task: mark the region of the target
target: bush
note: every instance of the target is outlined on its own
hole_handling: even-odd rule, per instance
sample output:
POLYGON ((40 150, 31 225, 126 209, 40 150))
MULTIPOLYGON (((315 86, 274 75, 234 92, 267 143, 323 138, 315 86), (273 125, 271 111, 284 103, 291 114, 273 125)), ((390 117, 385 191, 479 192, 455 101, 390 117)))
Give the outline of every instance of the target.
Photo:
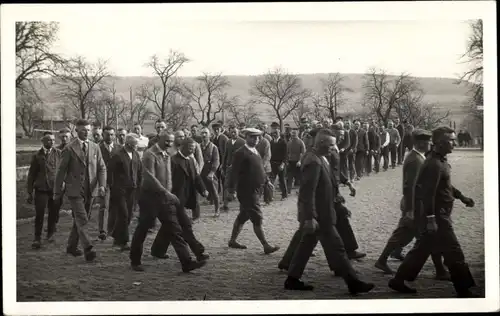
POLYGON ((16 155, 16 167, 29 166, 31 162, 31 160, 36 151, 25 151, 21 152, 17 152, 16 155))

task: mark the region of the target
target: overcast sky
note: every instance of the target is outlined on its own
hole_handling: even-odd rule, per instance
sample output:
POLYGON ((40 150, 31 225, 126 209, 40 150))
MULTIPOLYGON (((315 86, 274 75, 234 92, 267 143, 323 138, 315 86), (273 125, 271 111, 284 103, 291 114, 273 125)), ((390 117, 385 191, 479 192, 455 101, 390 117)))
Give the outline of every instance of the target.
POLYGON ((213 72, 222 72, 227 75, 238 75, 259 74, 279 64, 293 73, 326 73, 330 72, 353 73, 364 73, 370 67, 382 68, 391 73, 409 72, 415 76, 432 77, 455 77, 465 69, 466 65, 460 63, 460 57, 464 52, 469 31, 467 21, 276 21, 222 22, 218 21, 196 22, 159 20, 128 16, 122 17, 118 16, 112 19, 97 19, 83 25, 80 21, 67 20, 60 23, 59 39, 54 49, 68 56, 80 54, 95 62, 98 58, 109 59, 109 66, 116 76, 148 76, 151 72, 144 65, 152 54, 167 56, 170 49, 181 51, 192 60, 179 74, 185 76, 195 76, 204 71, 213 72))

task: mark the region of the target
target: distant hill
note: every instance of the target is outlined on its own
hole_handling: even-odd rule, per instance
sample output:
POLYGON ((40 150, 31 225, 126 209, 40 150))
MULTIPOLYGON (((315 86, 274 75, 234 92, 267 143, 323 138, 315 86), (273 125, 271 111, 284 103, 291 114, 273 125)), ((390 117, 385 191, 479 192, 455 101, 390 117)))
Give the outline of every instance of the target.
MULTIPOLYGON (((450 110, 451 114, 450 119, 458 124, 462 121, 465 116, 463 106, 467 98, 467 87, 464 85, 459 85, 455 84, 456 79, 448 78, 430 78, 418 77, 421 86, 425 92, 427 101, 438 104, 443 111, 450 110)), ((339 112, 348 111, 357 111, 362 109, 361 101, 362 95, 363 74, 342 74, 345 78, 344 85, 355 92, 346 93, 348 103, 346 109, 339 109, 339 112)), ((152 77, 113 77, 106 80, 114 81, 117 90, 117 94, 128 100, 130 87, 137 88, 144 84, 154 82, 159 79, 152 77)), ((242 101, 248 100, 250 96, 249 91, 255 76, 227 76, 231 84, 227 91, 230 96, 239 96, 242 101)), ((47 105, 47 111, 53 115, 57 115, 57 106, 62 102, 56 99, 54 92, 57 90, 57 86, 53 85, 51 79, 45 79, 46 88, 41 93, 47 105)), ((304 87, 311 89, 314 92, 320 92, 321 88, 320 79, 328 77, 328 74, 302 74, 298 76, 302 79, 304 87)), ((261 113, 264 120, 273 120, 272 116, 268 115, 270 109, 263 106, 256 109, 261 113)), ((195 81, 195 77, 181 77, 188 82, 195 81)))

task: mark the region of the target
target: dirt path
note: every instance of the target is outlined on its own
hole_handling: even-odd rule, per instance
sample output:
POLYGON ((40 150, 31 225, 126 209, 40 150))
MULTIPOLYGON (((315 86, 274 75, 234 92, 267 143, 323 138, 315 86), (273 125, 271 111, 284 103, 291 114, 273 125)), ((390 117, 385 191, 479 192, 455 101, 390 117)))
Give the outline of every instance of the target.
MULTIPOLYGON (((240 241, 248 246, 247 250, 227 249, 227 243, 233 222, 237 214, 237 204, 233 203, 229 212, 217 219, 211 218, 212 212, 208 206, 203 207, 201 220, 194 225, 195 233, 206 247, 211 259, 205 268, 188 274, 180 273, 180 266, 173 249, 169 249, 170 259, 162 261, 151 259, 148 251, 155 235, 149 235, 145 244, 144 261, 148 271, 142 274, 130 271, 128 253, 121 253, 111 247, 112 240, 96 242, 97 262, 91 264, 85 263, 83 258, 74 258, 65 254, 65 245, 71 222, 69 214, 61 217, 55 244, 44 245, 41 250, 35 251, 30 248, 33 237, 33 221, 19 221, 17 225, 17 301, 59 301, 156 300, 205 300, 284 299, 347 299, 345 284, 329 272, 324 254, 320 246, 316 250, 317 256, 310 260, 303 278, 316 286, 315 292, 306 293, 290 292, 282 289, 286 275, 277 269, 277 264, 297 226, 296 217, 296 197, 293 193, 289 200, 275 202, 270 206, 264 208, 264 226, 268 241, 282 247, 276 254, 265 256, 249 222, 241 234, 240 241)), ((353 199, 345 192, 348 207, 352 212, 352 222, 361 250, 367 253, 367 258, 353 264, 364 279, 373 281, 377 286, 373 292, 358 298, 455 297, 451 283, 432 280, 433 266, 428 262, 414 285, 423 292, 415 296, 403 296, 392 292, 387 286, 388 277, 378 272, 373 265, 398 220, 401 185, 401 167, 363 179, 357 184, 358 196, 353 199)), ((453 184, 477 202, 473 209, 467 209, 457 202, 454 212, 454 222, 459 240, 478 284, 477 293, 484 295, 484 283, 483 158, 482 153, 473 151, 463 151, 452 154, 451 159, 453 184)), ((96 214, 92 218, 93 235, 97 237, 96 214)), ((396 269, 398 262, 389 262, 390 266, 396 269)), ((132 222, 130 232, 134 231, 136 223, 132 222)))

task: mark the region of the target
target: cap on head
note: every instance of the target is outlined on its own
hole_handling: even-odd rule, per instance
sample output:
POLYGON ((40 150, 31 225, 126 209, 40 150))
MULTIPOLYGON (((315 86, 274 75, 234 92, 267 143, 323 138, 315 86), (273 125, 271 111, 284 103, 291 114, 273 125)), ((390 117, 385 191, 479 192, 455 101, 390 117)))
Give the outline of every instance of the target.
POLYGON ((432 132, 422 129, 415 129, 412 133, 412 137, 416 140, 430 141, 432 137, 432 132))
POLYGON ((275 122, 272 122, 271 124, 271 128, 279 128, 280 127, 279 123, 275 122))
POLYGON ((263 132, 258 129, 254 128, 245 128, 245 129, 241 131, 247 136, 261 136, 263 132))
POLYGON ((71 132, 69 128, 65 127, 61 129, 60 128, 59 133, 63 134, 68 133, 69 133, 71 132))

